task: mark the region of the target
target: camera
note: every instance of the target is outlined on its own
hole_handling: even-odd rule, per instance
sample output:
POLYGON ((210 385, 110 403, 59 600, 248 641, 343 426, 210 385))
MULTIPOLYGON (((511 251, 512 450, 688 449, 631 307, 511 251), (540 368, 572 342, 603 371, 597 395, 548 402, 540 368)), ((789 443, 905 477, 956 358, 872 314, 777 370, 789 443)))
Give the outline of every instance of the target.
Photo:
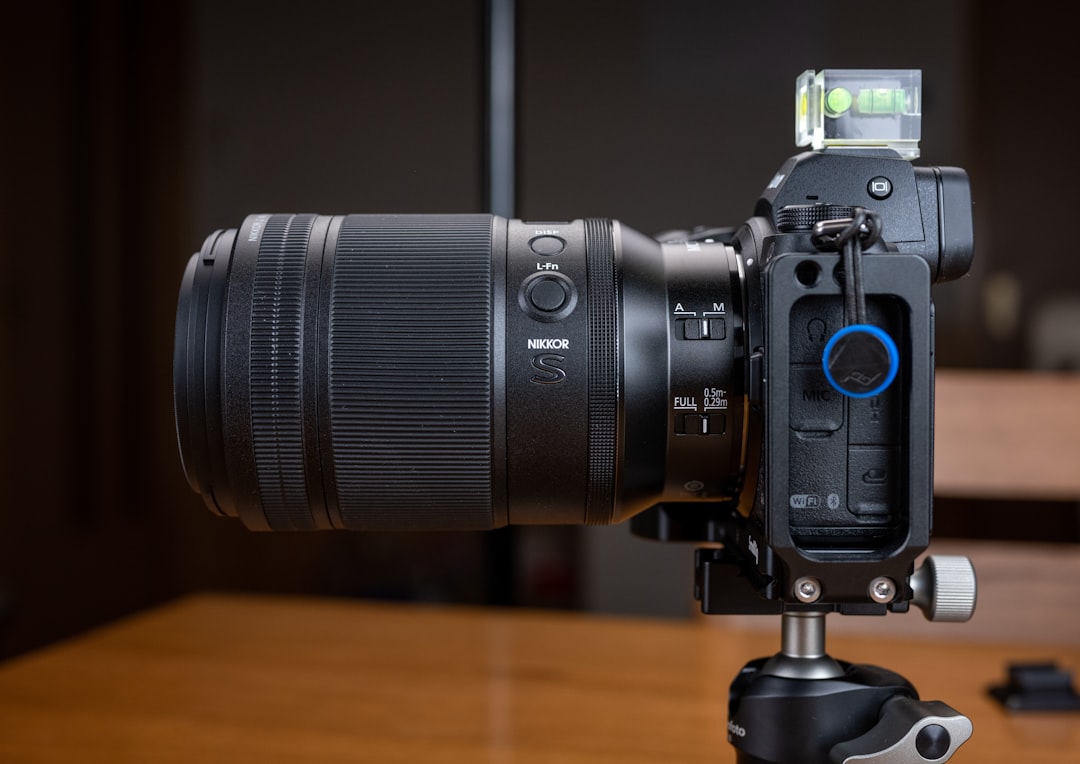
POLYGON ((826 70, 801 74, 796 83, 796 143, 811 148, 783 162, 741 225, 646 235, 611 219, 521 220, 488 215, 252 214, 236 228, 214 231, 187 264, 180 291, 175 334, 174 397, 179 446, 187 480, 211 510, 261 530, 485 530, 508 525, 620 523, 646 538, 699 543, 695 591, 707 613, 779 613, 808 609, 862 615, 906 610, 912 601, 948 620, 948 606, 912 570, 931 537, 935 316, 930 287, 967 273, 974 248, 970 188, 963 169, 917 166, 921 84, 918 70, 826 70))

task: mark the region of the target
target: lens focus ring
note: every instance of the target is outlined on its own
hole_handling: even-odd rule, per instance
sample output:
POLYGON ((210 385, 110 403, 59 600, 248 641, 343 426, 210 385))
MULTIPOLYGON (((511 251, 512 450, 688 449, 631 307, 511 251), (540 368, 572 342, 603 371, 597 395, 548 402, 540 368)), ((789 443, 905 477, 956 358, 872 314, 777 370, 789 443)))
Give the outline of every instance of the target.
POLYGON ((613 225, 608 219, 588 219, 584 222, 589 273, 589 408, 588 491, 585 522, 590 525, 611 523, 615 491, 615 476, 617 460, 617 434, 619 361, 617 351, 619 294, 615 275, 613 225))
POLYGON ((260 243, 253 284, 250 338, 250 410, 252 438, 259 492, 266 519, 271 528, 312 528, 305 480, 301 401, 304 288, 304 280, 307 245, 314 217, 310 215, 298 216, 277 215, 267 219, 260 243))

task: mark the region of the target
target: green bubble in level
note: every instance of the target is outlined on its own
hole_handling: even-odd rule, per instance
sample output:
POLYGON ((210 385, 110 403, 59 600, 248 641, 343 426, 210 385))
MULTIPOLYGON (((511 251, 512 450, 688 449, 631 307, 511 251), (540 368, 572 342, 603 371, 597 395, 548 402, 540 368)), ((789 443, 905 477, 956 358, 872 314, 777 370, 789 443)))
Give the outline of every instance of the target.
POLYGON ((905 94, 902 88, 867 88, 859 91, 858 106, 860 113, 867 114, 904 114, 905 100, 905 94))
POLYGON ((847 89, 842 87, 837 87, 828 91, 825 96, 824 103, 825 111, 828 116, 836 117, 848 111, 852 107, 853 99, 851 92, 847 89))

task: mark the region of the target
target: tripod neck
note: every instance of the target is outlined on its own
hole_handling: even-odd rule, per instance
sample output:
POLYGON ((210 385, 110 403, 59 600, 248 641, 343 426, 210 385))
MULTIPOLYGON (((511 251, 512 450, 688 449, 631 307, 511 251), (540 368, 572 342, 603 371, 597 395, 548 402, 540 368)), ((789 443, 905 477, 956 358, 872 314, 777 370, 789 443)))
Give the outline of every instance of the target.
POLYGON ((782 616, 782 638, 781 651, 770 659, 762 669, 763 673, 785 678, 800 679, 827 679, 842 676, 845 670, 839 663, 827 655, 825 647, 825 612, 785 612, 782 616))
POLYGON ((879 667, 835 661, 825 651, 825 613, 795 612, 783 614, 781 652, 770 658, 751 661, 731 684, 728 723, 728 741, 736 748, 738 764, 921 764, 945 762, 971 734, 971 721, 939 701, 919 701, 916 689, 903 676, 879 667))

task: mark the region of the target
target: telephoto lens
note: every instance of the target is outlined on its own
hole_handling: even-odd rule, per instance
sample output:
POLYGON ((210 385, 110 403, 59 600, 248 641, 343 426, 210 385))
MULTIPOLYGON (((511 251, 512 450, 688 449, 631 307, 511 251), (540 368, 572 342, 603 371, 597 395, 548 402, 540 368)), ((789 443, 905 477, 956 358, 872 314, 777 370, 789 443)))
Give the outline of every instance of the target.
POLYGON ((603 524, 619 522, 661 502, 716 502, 734 499, 742 490, 749 429, 745 277, 741 257, 721 241, 661 243, 609 219, 533 223, 487 215, 343 215, 255 214, 236 228, 213 232, 187 265, 180 292, 175 334, 174 397, 179 444, 186 477, 210 509, 255 529, 478 530, 513 524, 603 524))

